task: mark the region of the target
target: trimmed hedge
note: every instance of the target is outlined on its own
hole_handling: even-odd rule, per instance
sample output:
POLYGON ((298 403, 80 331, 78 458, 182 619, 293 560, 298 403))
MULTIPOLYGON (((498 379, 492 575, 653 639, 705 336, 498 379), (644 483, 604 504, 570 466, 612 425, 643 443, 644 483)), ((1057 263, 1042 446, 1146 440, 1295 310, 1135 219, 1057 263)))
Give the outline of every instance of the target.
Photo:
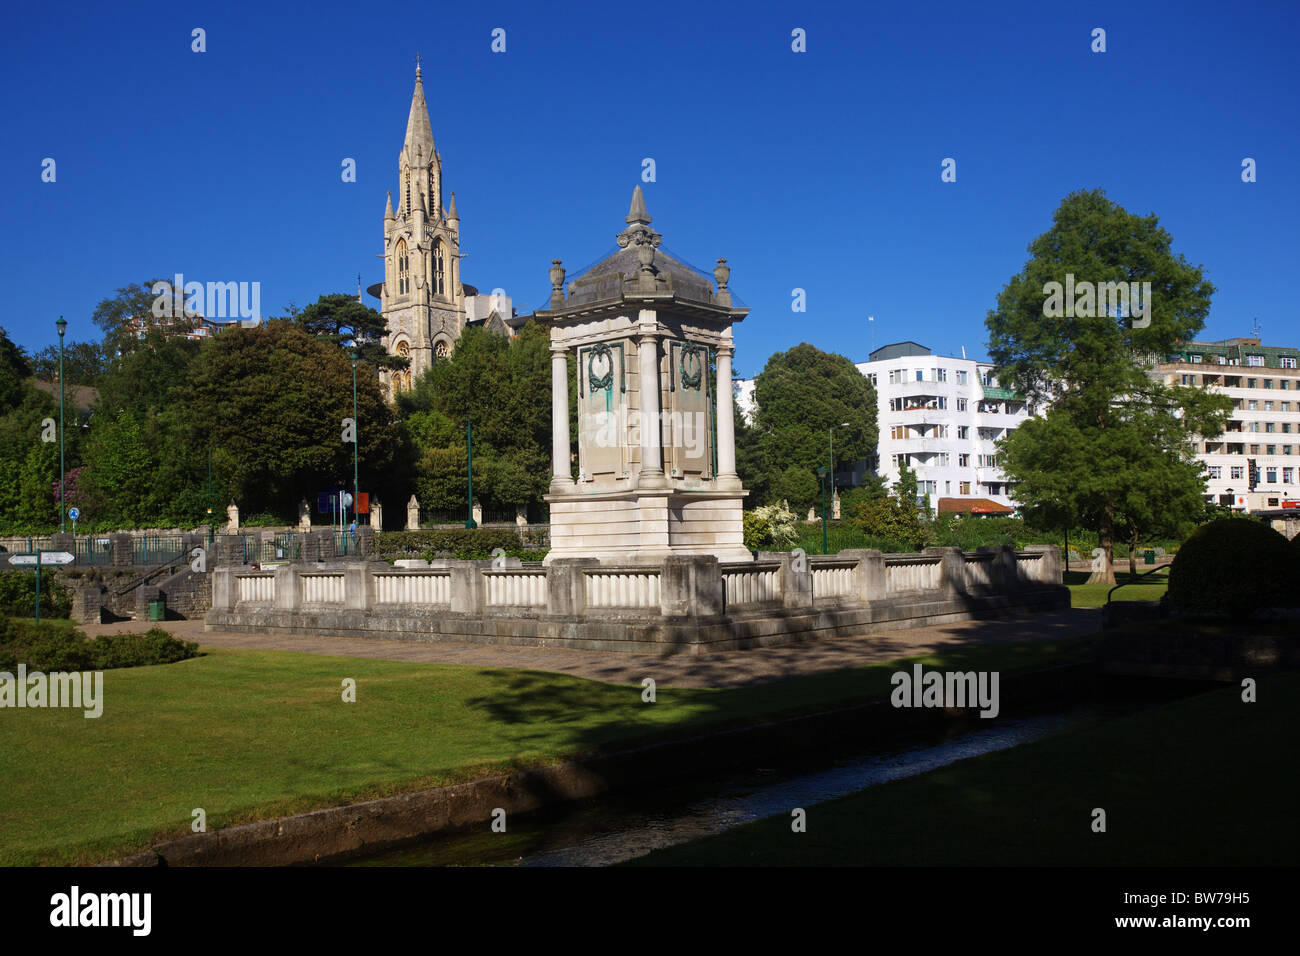
POLYGON ((0 671, 14 672, 20 661, 30 670, 65 671, 103 670, 171 663, 198 656, 198 643, 182 642, 161 628, 153 628, 146 632, 108 635, 93 639, 78 630, 57 626, 24 622, 11 622, 5 619, 0 624, 0 671))
POLYGON ((1170 568, 1168 595, 1172 605, 1181 611, 1224 613, 1235 619, 1245 619, 1256 611, 1271 608, 1295 606, 1300 588, 1300 551, 1290 545, 1284 536, 1261 522, 1242 518, 1222 518, 1201 526, 1183 543, 1170 568))
POLYGON ((500 548, 507 552, 520 551, 525 547, 516 531, 498 528, 474 529, 433 529, 417 531, 383 532, 375 534, 374 548, 376 555, 421 556, 431 553, 452 556, 479 554, 486 558, 490 556, 493 549, 500 548))

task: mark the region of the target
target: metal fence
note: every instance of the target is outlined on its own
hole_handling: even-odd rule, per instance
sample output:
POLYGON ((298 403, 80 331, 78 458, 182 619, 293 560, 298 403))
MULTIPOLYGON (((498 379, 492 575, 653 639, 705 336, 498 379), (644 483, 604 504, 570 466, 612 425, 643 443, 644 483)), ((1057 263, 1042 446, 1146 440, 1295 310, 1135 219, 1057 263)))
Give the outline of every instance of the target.
POLYGON ((112 563, 112 554, 111 539, 107 537, 100 537, 88 536, 75 538, 75 563, 83 565, 108 565, 112 563))
POLYGON ((133 564, 152 565, 178 560, 185 552, 183 535, 151 535, 136 537, 133 542, 133 564))

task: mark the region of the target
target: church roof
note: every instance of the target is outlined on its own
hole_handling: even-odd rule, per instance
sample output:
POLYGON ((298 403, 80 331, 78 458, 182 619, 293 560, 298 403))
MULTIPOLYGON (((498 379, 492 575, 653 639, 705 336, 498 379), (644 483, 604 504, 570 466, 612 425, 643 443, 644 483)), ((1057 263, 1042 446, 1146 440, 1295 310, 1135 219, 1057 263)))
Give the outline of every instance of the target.
POLYGON ((418 146, 425 163, 433 158, 435 149, 434 142, 421 76, 421 69, 417 66, 415 84, 404 142, 404 146, 409 158, 414 159, 415 147, 418 146))

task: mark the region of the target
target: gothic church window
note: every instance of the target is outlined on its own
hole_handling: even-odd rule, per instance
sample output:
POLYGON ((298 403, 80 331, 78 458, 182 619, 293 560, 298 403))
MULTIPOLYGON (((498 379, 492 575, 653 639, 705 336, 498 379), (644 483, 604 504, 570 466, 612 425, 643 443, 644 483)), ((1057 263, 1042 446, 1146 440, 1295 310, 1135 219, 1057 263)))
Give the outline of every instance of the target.
POLYGON ((398 295, 406 295, 409 291, 409 258, 407 254, 407 247, 405 241, 399 241, 396 251, 397 265, 398 295))
POLYGON ((441 240, 436 240, 433 246, 433 273, 434 277, 433 288, 434 294, 441 296, 445 294, 445 274, 443 244, 441 240))

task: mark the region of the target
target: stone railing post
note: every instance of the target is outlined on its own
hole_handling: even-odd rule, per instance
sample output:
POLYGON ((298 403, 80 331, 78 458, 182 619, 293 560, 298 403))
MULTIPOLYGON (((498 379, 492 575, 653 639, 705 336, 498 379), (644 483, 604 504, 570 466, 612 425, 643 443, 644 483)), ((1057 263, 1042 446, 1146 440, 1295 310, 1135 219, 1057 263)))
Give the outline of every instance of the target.
POLYGON ((956 596, 958 592, 966 590, 965 559, 959 547, 925 547, 921 553, 925 555, 940 555, 940 572, 939 589, 943 596, 949 598, 956 596))
POLYGON ((451 612, 456 613, 480 613, 485 607, 485 602, 482 572, 491 569, 491 560, 479 560, 475 561, 449 561, 451 573, 451 612))
POLYGON ((1009 546, 1002 546, 995 560, 1001 567, 1001 581, 999 590, 1004 593, 1013 591, 1020 586, 1017 571, 1016 551, 1009 546))
POLYGON ((357 544, 356 555, 360 557, 368 557, 374 555, 374 529, 369 526, 358 526, 356 542, 357 544))
POLYGON ((661 613, 666 617, 705 617, 723 614, 723 582, 720 565, 715 555, 674 555, 666 558, 661 566, 660 583, 660 595, 661 613))
POLYGON ((859 601, 865 603, 884 595, 885 585, 884 557, 882 552, 872 549, 846 549, 839 552, 838 557, 856 561, 857 565, 854 572, 854 597, 859 601))
POLYGON ((347 566, 344 570, 344 605, 346 609, 369 610, 373 604, 373 579, 370 566, 362 563, 347 566))
POLYGON ((585 609, 585 577, 583 569, 599 567, 599 560, 594 558, 570 558, 557 560, 546 568, 547 574, 548 600, 547 611, 551 614, 565 616, 581 616, 585 609))
POLYGON ((233 611, 238 601, 237 583, 233 567, 218 567, 209 570, 212 577, 212 611, 233 611))
POLYGON ((1002 593, 1006 587, 1004 575, 1005 565, 1001 556, 1002 546, 981 546, 976 549, 976 553, 983 555, 988 554, 989 580, 989 590, 995 593, 1002 593))
POLYGON ((132 566, 134 559, 134 543, 133 536, 128 533, 114 533, 109 536, 111 544, 111 562, 114 567, 132 566))
POLYGON ((1028 553, 1039 553, 1043 555, 1037 563, 1038 572, 1035 580, 1039 583, 1053 585, 1058 585, 1063 583, 1062 568, 1062 556, 1059 548, 1054 545, 1028 545, 1023 550, 1028 553))
POLYGON ((298 568, 291 564, 274 568, 274 608, 279 611, 297 611, 301 605, 301 583, 298 573, 298 568))
POLYGON ((802 608, 811 607, 813 603, 813 578, 811 564, 806 553, 796 556, 791 553, 780 553, 781 566, 779 574, 779 583, 783 606, 789 608, 802 608))

